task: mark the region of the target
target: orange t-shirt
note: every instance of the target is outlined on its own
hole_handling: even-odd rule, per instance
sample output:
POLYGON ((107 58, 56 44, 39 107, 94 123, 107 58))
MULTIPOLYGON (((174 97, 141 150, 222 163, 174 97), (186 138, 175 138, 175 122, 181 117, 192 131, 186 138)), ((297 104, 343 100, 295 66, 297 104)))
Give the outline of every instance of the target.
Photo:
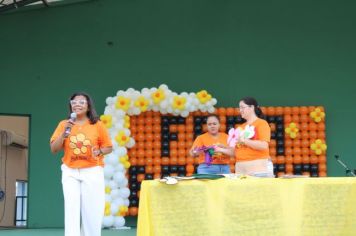
MULTIPOLYGON (((245 145, 240 145, 242 146, 236 146, 235 151, 235 157, 237 162, 246 161, 269 158, 269 148, 268 148, 264 150, 259 150, 253 149, 245 145)), ((265 141, 269 143, 271 134, 270 127, 268 123, 264 120, 259 118, 250 125, 255 127, 255 135, 250 139, 252 140, 256 140, 265 141)), ((247 124, 245 123, 238 127, 244 129, 247 124)))
MULTIPOLYGON (((219 134, 217 138, 214 137, 208 133, 204 133, 204 134, 198 136, 195 140, 193 144, 192 149, 198 148, 204 146, 208 146, 220 144, 227 146, 227 142, 228 136, 226 133, 223 133, 219 132, 219 134)), ((229 164, 229 157, 220 153, 215 153, 212 158, 212 164, 229 164)), ((205 163, 205 154, 200 152, 199 157, 199 163, 205 163)))
MULTIPOLYGON (((94 158, 92 154, 92 148, 112 147, 112 143, 106 128, 101 121, 97 121, 95 124, 91 124, 88 120, 87 122, 81 125, 75 124, 72 127, 70 135, 65 139, 63 145, 64 155, 61 161, 69 167, 74 168, 84 168, 96 166, 104 166, 102 155, 94 158)), ((63 134, 65 125, 68 120, 64 120, 59 123, 50 140, 51 143, 63 134)))

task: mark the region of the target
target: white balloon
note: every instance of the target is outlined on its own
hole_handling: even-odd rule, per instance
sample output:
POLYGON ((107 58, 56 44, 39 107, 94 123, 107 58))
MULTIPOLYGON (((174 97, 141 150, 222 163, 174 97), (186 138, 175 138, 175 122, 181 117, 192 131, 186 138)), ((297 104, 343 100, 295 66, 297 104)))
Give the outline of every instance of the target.
POLYGON ((110 194, 105 194, 105 201, 107 202, 111 202, 112 200, 112 198, 110 194))
POLYGON ((112 105, 114 102, 114 98, 112 97, 107 97, 106 100, 106 104, 108 105, 112 105))
POLYGON ((127 154, 127 149, 123 147, 119 147, 117 150, 117 154, 119 157, 124 156, 127 154))
POLYGON ((124 226, 125 225, 125 221, 124 217, 119 216, 115 216, 114 218, 114 222, 113 225, 115 228, 119 228, 124 226))
POLYGON ((113 199, 112 203, 117 205, 117 207, 118 205, 120 209, 121 206, 125 206, 124 201, 124 199, 118 196, 117 198, 113 199))
POLYGON ((108 164, 109 165, 105 165, 104 168, 104 177, 107 179, 111 178, 113 175, 114 171, 114 167, 108 164))
POLYGON ((125 91, 121 90, 120 90, 117 92, 117 96, 125 96, 125 91))
POLYGON ((119 210, 119 206, 117 204, 111 203, 110 210, 112 215, 115 215, 118 211, 119 210))
POLYGON ((212 98, 211 103, 213 105, 215 105, 217 102, 218 101, 214 98, 212 98))
POLYGON ((215 110, 215 108, 214 107, 210 107, 208 110, 209 113, 213 113, 215 110))
POLYGON ((122 165, 119 161, 115 167, 115 172, 124 172, 125 169, 123 165, 122 165))
POLYGON ((109 153, 111 154, 106 155, 104 160, 106 165, 110 165, 114 167, 114 166, 118 164, 118 159, 116 153, 115 155, 115 151, 114 153, 109 153))
POLYGON ((112 198, 113 199, 117 199, 115 198, 119 197, 120 193, 119 189, 112 189, 110 194, 112 198))
POLYGON ((125 206, 129 206, 130 202, 129 199, 124 199, 124 204, 125 206))
POLYGON ((102 226, 106 228, 112 227, 114 223, 114 217, 112 216, 104 216, 102 223, 102 226))
POLYGON ((128 182, 127 178, 124 178, 123 180, 117 183, 118 185, 118 187, 123 188, 127 186, 128 182))
POLYGON ((165 84, 161 84, 159 87, 159 88, 164 90, 168 90, 168 86, 165 84))
POLYGON ((188 117, 189 116, 189 112, 187 111, 183 111, 181 114, 182 117, 188 117))
POLYGON ((126 178, 124 174, 125 173, 119 172, 117 173, 115 173, 113 177, 113 179, 117 182, 119 182, 124 181, 122 180, 126 178))
MULTIPOLYGON (((109 185, 111 189, 117 189, 119 187, 117 182, 112 180, 110 180, 108 184, 109 185)), ((121 195, 121 192, 120 193, 121 195)))
POLYGON ((127 142, 126 147, 131 148, 135 145, 135 140, 134 139, 130 137, 129 141, 127 142))
POLYGON ((130 190, 126 187, 125 188, 121 188, 120 191, 120 196, 123 198, 128 198, 130 194, 130 190))
POLYGON ((114 128, 117 130, 119 130, 123 129, 124 126, 122 121, 120 122, 118 122, 114 124, 114 128))

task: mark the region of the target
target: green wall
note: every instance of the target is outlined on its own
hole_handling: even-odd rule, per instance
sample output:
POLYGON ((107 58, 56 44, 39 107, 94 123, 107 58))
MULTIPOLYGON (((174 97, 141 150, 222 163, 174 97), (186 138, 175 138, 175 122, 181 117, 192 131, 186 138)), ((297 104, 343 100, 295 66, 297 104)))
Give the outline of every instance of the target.
POLYGON ((106 97, 115 95, 119 89, 153 87, 165 83, 173 90, 179 92, 195 92, 206 88, 218 101, 218 106, 236 106, 238 98, 248 95, 255 96, 263 106, 325 105, 327 117, 328 171, 329 176, 344 176, 344 171, 332 157, 337 153, 351 168, 356 168, 355 134, 356 126, 352 125, 356 115, 355 102, 356 72, 355 60, 356 52, 356 1, 296 1, 276 0, 272 1, 204 0, 98 0, 85 3, 42 9, 23 10, 0 15, 0 113, 31 114, 31 123, 29 215, 29 227, 63 227, 63 200, 60 181, 60 157, 50 154, 49 139, 58 121, 67 115, 66 100, 73 91, 84 90, 93 95, 99 112, 103 112, 106 97))

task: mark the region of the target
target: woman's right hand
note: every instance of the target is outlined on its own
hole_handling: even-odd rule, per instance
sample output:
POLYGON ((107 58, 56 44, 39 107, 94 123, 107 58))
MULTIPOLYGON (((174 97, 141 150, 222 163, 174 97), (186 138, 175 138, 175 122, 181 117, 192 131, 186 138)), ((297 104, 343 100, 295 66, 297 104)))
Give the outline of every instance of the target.
POLYGON ((66 132, 66 131, 69 127, 71 129, 74 124, 73 120, 72 119, 68 119, 64 126, 64 131, 62 135, 63 137, 67 137, 68 135, 66 132))

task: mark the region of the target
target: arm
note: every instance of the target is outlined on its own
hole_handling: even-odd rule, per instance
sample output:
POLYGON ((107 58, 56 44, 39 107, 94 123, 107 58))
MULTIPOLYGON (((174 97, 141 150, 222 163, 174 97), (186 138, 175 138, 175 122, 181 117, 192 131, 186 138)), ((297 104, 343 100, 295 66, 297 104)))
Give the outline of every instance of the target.
MULTIPOLYGON (((56 153, 62 150, 63 150, 63 145, 64 141, 67 136, 67 133, 66 135, 65 131, 67 128, 71 128, 74 124, 72 120, 70 119, 69 119, 64 126, 63 131, 57 138, 50 143, 51 152, 54 153, 56 153)), ((57 128, 56 133, 58 129, 59 128, 57 128)))
POLYGON ((254 140, 246 139, 242 142, 239 142, 243 144, 244 144, 249 147, 256 150, 264 150, 268 149, 269 145, 268 146, 268 142, 259 140, 254 140))
POLYGON ((224 154, 228 156, 233 157, 235 156, 235 148, 227 146, 221 145, 217 145, 215 148, 215 152, 224 154))
POLYGON ((112 152, 112 147, 100 147, 102 148, 94 149, 93 152, 93 156, 96 157, 102 155, 106 155, 112 152))

